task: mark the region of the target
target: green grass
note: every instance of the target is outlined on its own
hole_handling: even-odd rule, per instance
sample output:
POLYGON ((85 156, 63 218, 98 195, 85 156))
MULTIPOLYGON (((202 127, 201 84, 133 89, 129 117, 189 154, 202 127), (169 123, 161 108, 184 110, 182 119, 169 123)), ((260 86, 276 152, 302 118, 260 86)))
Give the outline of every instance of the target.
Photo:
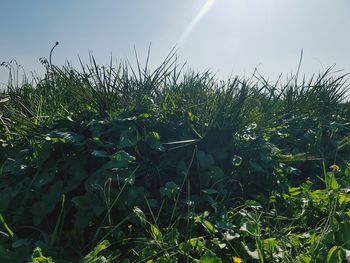
POLYGON ((241 259, 245 262, 342 262, 350 256, 350 197, 347 190, 350 180, 350 107, 346 97, 348 90, 347 76, 328 70, 307 80, 292 76, 289 80, 272 83, 256 73, 249 79, 238 77, 220 82, 209 72, 199 73, 192 71, 184 72, 172 51, 162 64, 153 71, 139 63, 134 69, 127 63, 99 66, 92 56, 89 64, 76 69, 68 65, 57 67, 49 61, 43 61, 47 71, 44 77, 18 83, 16 63, 4 63, 10 70, 11 76, 7 89, 1 94, 0 111, 1 146, 0 151, 0 262, 230 262, 241 259))

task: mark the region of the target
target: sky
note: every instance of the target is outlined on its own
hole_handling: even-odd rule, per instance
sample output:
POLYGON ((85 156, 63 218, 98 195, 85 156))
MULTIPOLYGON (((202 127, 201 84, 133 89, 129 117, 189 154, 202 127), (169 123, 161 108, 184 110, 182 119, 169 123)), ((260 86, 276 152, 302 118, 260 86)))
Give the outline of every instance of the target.
MULTIPOLYGON (((57 40, 60 44, 55 49, 51 61, 57 65, 62 65, 67 61, 78 66, 78 55, 87 63, 91 51, 99 64, 108 64, 112 55, 114 60, 130 59, 131 63, 135 62, 134 48, 136 49, 141 62, 145 62, 148 48, 151 44, 150 66, 154 68, 160 64, 173 47, 175 46, 179 62, 186 63, 186 66, 200 72, 210 70, 219 78, 224 79, 237 75, 251 76, 256 68, 264 77, 274 80, 282 73, 286 77, 297 70, 302 49, 303 55, 300 73, 308 75, 321 72, 331 66, 336 70, 350 71, 350 0, 185 0, 29 0, 0 0, 0 63, 14 59, 28 72, 34 71, 41 75, 45 70, 39 61, 39 57, 48 57, 51 48, 57 40)), ((0 67, 0 87, 6 84, 8 77, 6 68, 0 67)))

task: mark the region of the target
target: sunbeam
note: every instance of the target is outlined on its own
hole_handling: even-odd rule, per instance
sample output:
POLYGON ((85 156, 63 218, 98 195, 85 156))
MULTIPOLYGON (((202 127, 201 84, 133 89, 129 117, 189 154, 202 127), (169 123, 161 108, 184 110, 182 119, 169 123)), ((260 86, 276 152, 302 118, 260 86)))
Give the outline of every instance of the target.
POLYGON ((215 0, 207 0, 205 4, 203 6, 199 11, 197 15, 195 16, 191 22, 186 28, 184 32, 182 34, 177 42, 178 45, 181 45, 195 28, 203 17, 208 12, 215 2, 215 0))

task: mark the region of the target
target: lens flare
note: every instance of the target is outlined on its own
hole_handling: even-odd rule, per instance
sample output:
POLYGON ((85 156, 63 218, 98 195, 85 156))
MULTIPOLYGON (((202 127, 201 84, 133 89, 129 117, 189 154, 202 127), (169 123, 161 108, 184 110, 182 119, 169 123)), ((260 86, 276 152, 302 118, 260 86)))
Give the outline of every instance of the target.
POLYGON ((197 14, 193 19, 189 25, 187 26, 185 30, 182 34, 177 42, 178 45, 181 45, 191 33, 193 31, 200 21, 210 9, 213 5, 215 2, 215 0, 207 0, 205 4, 202 7, 197 14))

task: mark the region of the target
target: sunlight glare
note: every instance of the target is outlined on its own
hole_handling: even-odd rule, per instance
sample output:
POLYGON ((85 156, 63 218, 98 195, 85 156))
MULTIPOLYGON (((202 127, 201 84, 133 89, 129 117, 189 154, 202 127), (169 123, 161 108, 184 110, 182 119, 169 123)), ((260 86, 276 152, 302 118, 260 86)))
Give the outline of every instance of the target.
POLYGON ((208 12, 215 2, 215 0, 207 0, 206 2, 199 11, 197 15, 195 16, 191 22, 186 28, 184 32, 182 34, 177 42, 178 45, 181 45, 195 28, 203 17, 208 12))

